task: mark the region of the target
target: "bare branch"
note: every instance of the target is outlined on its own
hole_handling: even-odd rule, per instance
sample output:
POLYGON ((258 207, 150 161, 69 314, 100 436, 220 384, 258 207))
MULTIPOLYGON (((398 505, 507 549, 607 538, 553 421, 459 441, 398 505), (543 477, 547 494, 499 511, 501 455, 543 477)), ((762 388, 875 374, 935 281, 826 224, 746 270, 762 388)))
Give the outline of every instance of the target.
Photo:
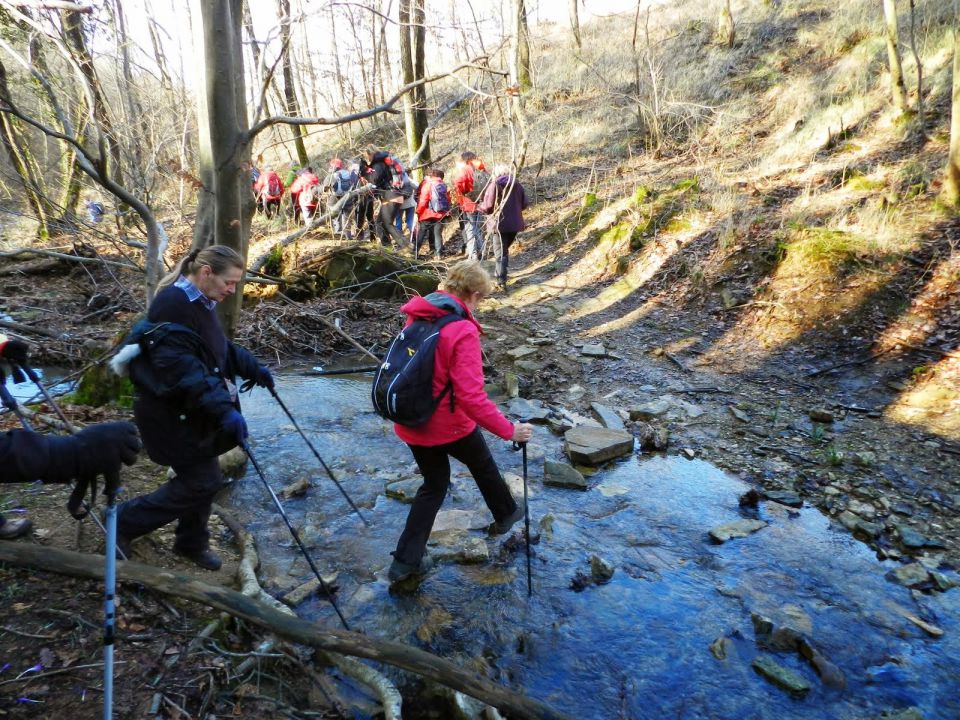
POLYGON ((454 75, 465 69, 477 69, 481 71, 504 76, 508 76, 508 72, 499 70, 471 61, 460 65, 444 73, 420 79, 402 86, 392 97, 382 104, 368 109, 333 118, 298 118, 286 116, 275 116, 259 122, 249 130, 248 139, 251 140, 264 129, 276 124, 299 125, 340 125, 384 113, 395 113, 399 111, 393 108, 404 95, 417 87, 435 82, 454 75))
POLYGON ((19 0, 21 1, 11 3, 15 6, 39 9, 66 10, 86 14, 92 13, 94 8, 91 6, 86 6, 62 0, 19 0))

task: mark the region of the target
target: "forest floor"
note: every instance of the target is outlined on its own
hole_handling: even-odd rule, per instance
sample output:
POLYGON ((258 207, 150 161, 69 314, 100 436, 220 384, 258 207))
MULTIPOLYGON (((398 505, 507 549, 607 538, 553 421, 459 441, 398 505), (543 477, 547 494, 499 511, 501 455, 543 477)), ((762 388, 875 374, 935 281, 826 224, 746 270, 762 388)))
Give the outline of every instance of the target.
MULTIPOLYGON (((955 302, 936 314, 943 343, 890 347, 825 331, 776 348, 747 340, 744 317, 760 308, 741 301, 736 308, 718 292, 704 292, 692 300, 673 275, 663 271, 624 293, 622 276, 595 277, 594 258, 555 239, 544 219, 536 216, 514 249, 509 288, 487 299, 477 315, 485 327, 488 381, 501 390, 506 372, 518 374, 520 395, 590 415, 592 402, 607 405, 627 417, 644 407, 643 419, 625 423, 642 440, 653 427, 669 438, 665 453, 707 460, 743 478, 762 493, 793 493, 837 519, 875 549, 880 559, 922 560, 930 567, 957 567, 960 551, 957 409, 953 396, 960 322, 955 302), (902 396, 921 385, 937 401, 924 409, 926 423, 904 422, 890 412, 902 396), (604 357, 583 355, 584 344, 603 344, 604 357), (520 361, 509 351, 529 347, 520 361), (937 362, 937 373, 915 370, 937 362)), ((204 627, 219 617, 212 611, 137 588, 125 588, 120 597, 115 695, 117 717, 191 717, 207 712, 243 717, 297 713, 296 707, 337 717, 337 703, 301 671, 304 660, 293 651, 260 664, 238 677, 234 654, 247 655, 263 637, 238 622, 225 623, 208 639, 198 639, 204 627)), ((0 715, 12 717, 99 717, 102 688, 101 641, 102 585, 12 566, 0 566, 0 590, 6 619, 0 633, 0 715)), ((9 314, 21 321, 49 317, 43 326, 64 339, 38 345, 37 363, 78 362, 74 356, 98 357, 137 312, 137 303, 103 267, 65 269, 63 275, 6 275, 1 286, 9 314), (85 318, 95 295, 106 312, 94 325, 85 318)), ((265 299, 246 308, 240 336, 261 357, 277 357, 283 333, 304 334, 305 317, 339 315, 344 332, 374 352, 382 352, 399 323, 398 302, 324 299, 303 303, 291 317, 289 306, 265 299)), ((66 488, 8 486, 3 506, 24 508, 36 527, 28 542, 92 553, 102 552, 102 534, 92 522, 65 523, 66 488)), ((195 573, 206 582, 233 584, 238 559, 229 531, 214 518, 214 543, 228 561, 218 574, 197 570, 172 553, 170 532, 160 531, 135 545, 135 560, 179 572, 195 573)), ((343 337, 319 324, 308 341, 323 350, 308 361, 331 366, 367 363, 343 337)), ((144 493, 159 483, 163 472, 144 458, 124 475, 128 495, 144 493)), ((98 409, 63 402, 70 419, 83 424, 130 414, 119 407, 98 409)), ((960 220, 938 227, 951 243, 960 243, 960 220)), ((41 404, 35 420, 43 424, 53 413, 41 404)), ((281 366, 306 357, 294 352, 280 357, 281 366)), ((460 245, 452 240, 445 260, 456 260, 460 245)), ((318 250, 307 243, 298 250, 306 258, 318 250)), ((756 281, 748 272, 739 282, 756 281)))

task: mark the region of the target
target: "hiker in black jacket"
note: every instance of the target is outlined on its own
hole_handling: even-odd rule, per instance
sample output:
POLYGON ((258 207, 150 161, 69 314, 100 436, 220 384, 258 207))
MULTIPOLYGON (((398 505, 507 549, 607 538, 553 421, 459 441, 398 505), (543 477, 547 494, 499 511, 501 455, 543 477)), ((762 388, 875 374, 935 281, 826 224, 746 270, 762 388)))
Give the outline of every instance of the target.
POLYGON ((396 216, 405 198, 394 185, 394 174, 390 167, 394 162, 388 153, 379 151, 372 147, 368 147, 364 153, 368 172, 363 176, 367 183, 375 187, 377 196, 380 200, 380 209, 377 215, 376 224, 376 233, 382 245, 387 246, 392 238, 394 247, 399 249, 404 243, 404 236, 395 225, 396 216))
MULTIPOLYGON (((113 493, 119 483, 119 473, 122 463, 132 464, 136 459, 140 446, 135 427, 129 422, 113 422, 89 426, 73 436, 53 436, 17 429, 0 434, 0 483, 27 483, 37 481, 66 484, 74 480, 88 481, 103 475, 106 490, 113 493)), ((25 343, 0 335, 0 357, 17 365, 26 365, 28 349, 25 343)), ((8 519, 0 515, 0 539, 13 539, 30 533, 32 522, 26 518, 8 519)), ((0 385, 6 380, 0 368, 0 385)))
POLYGON ((222 565, 219 557, 209 549, 208 520, 213 499, 224 483, 217 456, 245 442, 247 431, 234 382, 237 375, 248 381, 244 389, 257 385, 273 388, 273 377, 249 352, 227 340, 215 311, 216 304, 234 293, 244 271, 244 259, 228 246, 213 246, 191 252, 163 282, 148 311, 147 319, 135 326, 126 346, 113 361, 114 369, 122 373, 126 365, 136 390, 134 405, 135 418, 150 458, 159 464, 171 466, 175 476, 157 490, 122 504, 118 510, 118 546, 129 557, 130 541, 178 519, 174 550, 205 569, 216 570, 222 565))

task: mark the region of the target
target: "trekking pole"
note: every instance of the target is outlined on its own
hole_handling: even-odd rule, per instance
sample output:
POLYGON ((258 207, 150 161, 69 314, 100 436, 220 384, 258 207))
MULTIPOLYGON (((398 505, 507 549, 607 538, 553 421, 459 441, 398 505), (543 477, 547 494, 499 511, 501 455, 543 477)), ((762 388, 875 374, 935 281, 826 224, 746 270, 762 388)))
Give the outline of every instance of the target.
POLYGON ((513 450, 521 449, 522 453, 523 475, 523 493, 525 524, 525 536, 526 556, 527 574, 528 596, 532 596, 532 581, 529 520, 528 489, 528 477, 527 446, 527 442, 513 442, 513 450))
POLYGON ((251 450, 248 443, 244 439, 240 446, 246 453, 271 497, 274 504, 319 582, 320 586, 339 618, 345 629, 350 630, 349 626, 333 598, 333 595, 320 573, 303 542, 288 517, 278 497, 270 485, 260 465, 251 450))
MULTIPOLYGON (((66 418, 62 410, 48 392, 34 371, 27 365, 18 366, 38 388, 44 396, 47 402, 54 410, 61 420, 69 434, 75 434, 75 428, 66 418)), ((33 431, 32 427, 20 409, 15 399, 10 396, 9 392, 4 385, 1 392, 3 396, 3 404, 15 413, 26 430, 33 431)), ((107 529, 88 502, 81 498, 79 502, 102 532, 106 535, 107 529)), ((125 561, 127 559, 123 551, 119 551, 125 561)))
MULTIPOLYGON (((117 533, 116 489, 108 489, 108 501, 106 511, 105 582, 105 613, 103 642, 104 650, 104 705, 103 716, 104 720, 112 720, 114 643, 115 637, 115 608, 117 533)), ((107 482, 107 487, 111 488, 111 483, 107 482)))
POLYGON ((333 474, 311 442, 307 437, 295 419, 274 388, 268 388, 271 394, 285 413, 324 469, 329 477, 336 485, 353 510, 368 528, 370 524, 362 514, 333 474))
POLYGON ((67 419, 65 415, 49 393, 34 370, 26 363, 22 363, 18 366, 37 387, 47 402, 53 409, 62 422, 69 433, 73 435, 74 431, 72 425, 67 419))
POLYGON ((13 412, 20 422, 25 430, 32 432, 33 429, 20 407, 16 399, 11 394, 5 384, 5 377, 0 384, 0 401, 4 407, 13 412))
POLYGON ((528 473, 527 450, 527 442, 521 443, 523 471, 524 508, 525 522, 526 557, 527 573, 528 597, 532 595, 532 581, 531 562, 530 539, 530 525, 528 495, 528 473))
POLYGON ((318 369, 311 370, 308 374, 312 376, 329 376, 336 375, 357 374, 369 372, 376 372, 380 366, 366 366, 351 368, 325 370, 321 367, 318 369))

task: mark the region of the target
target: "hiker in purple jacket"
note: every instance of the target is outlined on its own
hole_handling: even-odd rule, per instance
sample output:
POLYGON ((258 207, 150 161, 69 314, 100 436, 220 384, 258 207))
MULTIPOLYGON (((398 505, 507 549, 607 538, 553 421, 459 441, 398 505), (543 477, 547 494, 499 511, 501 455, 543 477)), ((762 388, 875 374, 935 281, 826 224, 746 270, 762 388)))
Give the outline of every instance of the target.
POLYGON ((488 216, 486 223, 486 232, 492 238, 496 265, 496 279, 501 290, 506 290, 509 249, 519 233, 526 228, 522 213, 528 206, 528 201, 523 187, 511 172, 511 166, 499 165, 494 168, 494 181, 490 182, 479 205, 479 210, 488 216))

